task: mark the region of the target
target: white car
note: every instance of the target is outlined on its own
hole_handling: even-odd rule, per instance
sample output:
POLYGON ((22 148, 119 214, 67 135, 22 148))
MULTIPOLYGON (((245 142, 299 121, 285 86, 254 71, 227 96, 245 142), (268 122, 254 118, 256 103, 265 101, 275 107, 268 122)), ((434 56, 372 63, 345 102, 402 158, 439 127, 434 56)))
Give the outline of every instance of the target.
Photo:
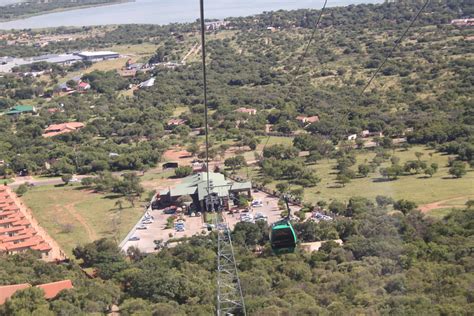
POLYGON ((139 230, 145 230, 148 228, 146 226, 142 225, 141 225, 136 228, 139 230))
POLYGON ((151 220, 145 220, 141 222, 143 223, 142 224, 148 225, 146 224, 151 224, 154 222, 151 220))
POLYGON ((252 207, 261 207, 263 206, 263 202, 260 200, 254 200, 251 204, 252 207))

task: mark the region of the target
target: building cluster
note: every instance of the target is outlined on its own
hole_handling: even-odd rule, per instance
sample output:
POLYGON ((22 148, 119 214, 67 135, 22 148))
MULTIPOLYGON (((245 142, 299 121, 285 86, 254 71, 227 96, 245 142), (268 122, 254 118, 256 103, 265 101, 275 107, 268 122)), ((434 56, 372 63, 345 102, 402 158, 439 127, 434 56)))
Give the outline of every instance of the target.
POLYGON ((5 185, 0 188, 0 253, 15 254, 29 250, 33 250, 39 252, 43 260, 50 261, 54 260, 52 253, 52 248, 32 225, 31 218, 27 213, 26 209, 19 201, 12 191, 5 185))
POLYGON ((103 51, 99 51, 93 52, 85 51, 83 52, 78 52, 70 54, 51 54, 32 57, 21 58, 9 57, 0 57, 0 73, 5 73, 12 72, 15 67, 30 65, 37 63, 42 62, 61 65, 70 65, 75 63, 79 61, 85 61, 94 62, 104 60, 119 58, 120 56, 117 52, 103 51))
POLYGON ((219 21, 215 21, 205 22, 205 27, 207 31, 213 31, 226 28, 229 23, 228 21, 220 20, 219 21))
POLYGON ((466 18, 462 19, 455 19, 451 21, 451 25, 463 27, 468 26, 474 26, 474 18, 466 18))
MULTIPOLYGON (((42 289, 44 293, 44 298, 48 300, 56 297, 60 292, 64 290, 73 289, 73 285, 71 280, 65 280, 61 281, 55 282, 38 285, 35 287, 42 289)), ((33 286, 28 283, 19 284, 0 286, 0 305, 2 305, 16 293, 19 291, 27 289, 33 286)))

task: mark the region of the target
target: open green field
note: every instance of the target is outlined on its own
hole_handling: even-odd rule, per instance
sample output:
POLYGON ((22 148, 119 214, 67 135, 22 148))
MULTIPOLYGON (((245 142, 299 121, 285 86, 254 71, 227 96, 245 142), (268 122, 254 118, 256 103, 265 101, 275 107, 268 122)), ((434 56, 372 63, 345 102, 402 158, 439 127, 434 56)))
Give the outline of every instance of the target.
POLYGON ((43 228, 54 238, 68 255, 72 256, 72 249, 77 246, 104 237, 114 238, 118 243, 124 238, 143 213, 143 202, 136 202, 133 209, 127 201, 123 200, 123 207, 122 211, 115 204, 120 198, 112 194, 93 193, 89 190, 82 190, 79 185, 71 185, 64 187, 46 186, 31 188, 22 198, 25 203, 32 211, 35 217, 43 228))
MULTIPOLYGON (((466 200, 474 198, 474 170, 468 170, 467 175, 460 179, 454 179, 448 173, 447 165, 449 156, 441 154, 421 146, 415 146, 406 151, 397 149, 393 154, 400 158, 400 165, 409 160, 416 160, 415 152, 421 152, 425 154, 420 158, 429 164, 438 162, 439 170, 432 178, 426 178, 424 174, 401 176, 398 180, 390 181, 383 179, 378 170, 374 173, 369 174, 367 178, 355 178, 343 188, 336 180, 337 172, 334 168, 337 161, 330 159, 323 159, 316 164, 307 167, 315 169, 322 181, 315 187, 305 189, 304 200, 312 203, 322 200, 328 201, 335 200, 347 201, 351 196, 360 196, 373 199, 378 195, 383 195, 398 199, 402 198, 414 201, 419 205, 458 198, 451 202, 442 203, 442 206, 463 207, 466 200)), ((356 170, 358 164, 370 162, 376 153, 369 151, 357 154, 357 164, 352 168, 356 170)), ((248 170, 244 168, 239 171, 240 176, 246 177, 247 173, 254 179, 261 177, 258 170, 253 167, 248 170)), ((391 165, 389 160, 380 166, 385 167, 391 165)), ((274 188, 277 182, 273 182, 268 186, 274 188)))

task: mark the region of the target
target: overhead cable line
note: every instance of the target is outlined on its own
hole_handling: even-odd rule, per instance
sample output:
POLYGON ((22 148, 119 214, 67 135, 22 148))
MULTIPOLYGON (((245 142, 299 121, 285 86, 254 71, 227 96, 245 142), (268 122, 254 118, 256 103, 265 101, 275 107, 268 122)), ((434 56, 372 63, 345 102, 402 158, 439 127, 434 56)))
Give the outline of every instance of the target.
POLYGON ((204 0, 200 0, 201 43, 202 53, 202 67, 203 79, 204 101, 206 161, 207 181, 206 211, 216 211, 214 220, 217 231, 217 278, 216 301, 216 312, 217 316, 235 315, 236 314, 246 316, 246 309, 233 248, 230 229, 222 215, 222 202, 219 196, 213 192, 217 186, 214 186, 210 178, 209 161, 209 135, 207 90, 206 47, 205 34, 206 30, 204 16, 204 0))
POLYGON ((393 53, 398 47, 403 40, 410 29, 418 18, 422 12, 427 6, 429 4, 430 0, 426 0, 422 7, 420 9, 411 21, 410 23, 399 38, 395 41, 393 46, 389 52, 385 57, 383 61, 379 66, 375 72, 371 77, 367 83, 362 90, 359 97, 363 94, 370 85, 382 68, 391 57, 393 53))
POLYGON ((208 114, 207 89, 207 81, 206 58, 206 51, 205 30, 206 32, 204 17, 204 0, 200 0, 200 11, 201 33, 201 41, 202 63, 203 84, 204 102, 204 110, 205 122, 204 120, 205 128, 205 149, 206 159, 207 181, 207 188, 208 194, 212 191, 210 190, 209 163, 209 137, 208 114))
MULTIPOLYGON (((314 39, 316 32, 318 29, 324 12, 326 7, 327 3, 328 0, 325 0, 325 1, 319 15, 314 27, 313 31, 307 44, 300 58, 300 61, 296 69, 296 71, 288 89, 285 99, 289 97, 291 90, 299 74, 300 70, 309 50, 309 48, 314 39)), ((270 139, 271 135, 268 135, 267 139, 264 145, 262 150, 262 154, 268 143, 270 139)))

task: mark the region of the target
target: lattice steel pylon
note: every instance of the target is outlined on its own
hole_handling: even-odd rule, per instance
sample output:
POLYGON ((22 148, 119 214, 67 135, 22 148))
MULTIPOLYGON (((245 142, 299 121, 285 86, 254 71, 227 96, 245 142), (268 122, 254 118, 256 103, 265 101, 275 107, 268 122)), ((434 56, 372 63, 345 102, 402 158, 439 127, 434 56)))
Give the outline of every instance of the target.
MULTIPOLYGON (((206 198, 207 209, 212 212, 215 211, 214 224, 216 228, 218 236, 217 253, 217 295, 216 299, 217 305, 217 316, 238 315, 246 315, 245 305, 233 247, 231 236, 231 231, 222 215, 222 205, 221 200, 218 196, 211 193, 206 198)), ((209 192, 213 191, 212 183, 209 188, 209 192)))
POLYGON ((234 315, 246 315, 245 306, 237 267, 235 259, 234 250, 232 245, 231 234, 230 230, 225 222, 221 220, 222 214, 217 212, 216 217, 218 236, 217 265, 217 316, 234 315))

